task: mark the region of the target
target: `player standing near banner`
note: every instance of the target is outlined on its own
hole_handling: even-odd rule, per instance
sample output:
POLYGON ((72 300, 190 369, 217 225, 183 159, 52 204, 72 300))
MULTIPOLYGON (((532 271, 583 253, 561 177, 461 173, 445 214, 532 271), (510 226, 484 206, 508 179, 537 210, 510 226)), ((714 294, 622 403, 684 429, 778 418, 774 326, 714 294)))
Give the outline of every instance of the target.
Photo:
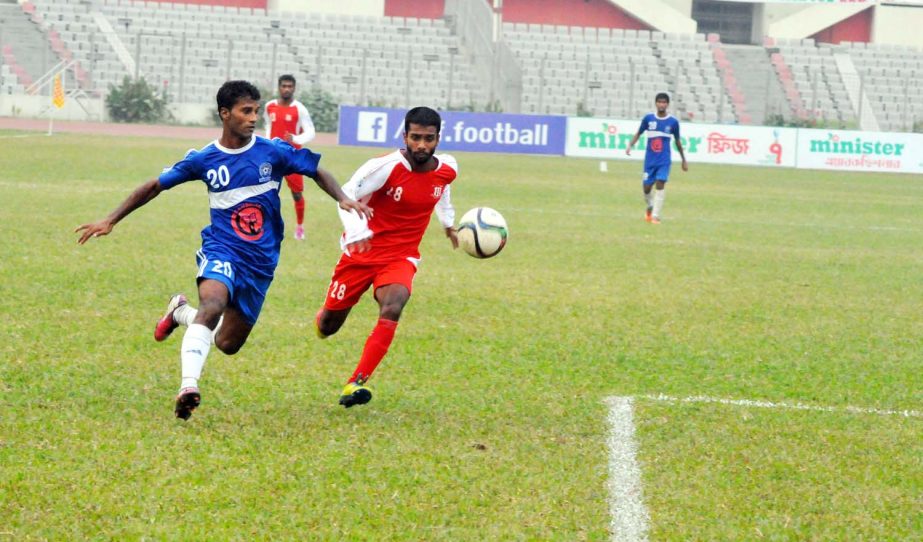
POLYGON ((670 102, 667 93, 658 93, 655 98, 656 113, 648 113, 642 120, 638 131, 633 137, 626 150, 626 155, 630 155, 633 146, 644 132, 648 132, 647 144, 644 163, 643 184, 644 195, 647 206, 645 220, 654 224, 660 224, 660 218, 665 196, 665 184, 668 180, 671 166, 671 136, 675 141, 676 145, 682 159, 682 171, 689 171, 680 137, 679 120, 666 112, 670 102), (656 192, 652 195, 651 190, 656 184, 656 192))
POLYGON ((155 328, 154 339, 164 341, 180 323, 188 327, 181 346, 182 380, 175 406, 176 417, 188 419, 201 400, 198 383, 212 341, 224 354, 233 355, 243 346, 258 318, 278 262, 283 233, 279 194, 282 176, 295 172, 308 175, 346 211, 355 211, 358 216, 366 216, 367 206, 348 198, 331 175, 317 166, 321 156, 306 149, 296 150, 288 143, 255 136, 254 131, 258 117, 260 93, 247 81, 228 81, 217 92, 218 111, 223 123, 222 137, 200 150, 190 150, 184 159, 162 173, 159 178, 143 183, 107 217, 97 222, 81 225, 75 231, 82 232, 78 241, 81 245, 91 238, 107 235, 119 221, 166 190, 190 180, 204 180, 209 194, 211 224, 201 230, 202 246, 197 253, 199 309, 192 308, 181 293, 170 298, 166 313, 155 328))
MULTIPOLYGON (((279 138, 288 142, 297 149, 313 139, 316 134, 314 126, 307 108, 299 101, 294 99, 296 84, 294 76, 286 74, 279 77, 278 82, 278 88, 279 98, 271 100, 265 105, 264 114, 267 138, 279 138)), ((302 174, 294 173, 286 176, 286 181, 292 194, 296 216, 296 226, 294 236, 295 240, 304 240, 305 236, 303 224, 304 220, 305 202, 303 195, 304 186, 302 174)))
POLYGON ((366 162, 342 188, 348 196, 367 204, 375 211, 366 219, 345 208, 340 214, 345 230, 341 243, 344 252, 334 270, 324 305, 317 314, 315 321, 319 337, 324 338, 337 332, 345 321, 351 309, 371 285, 379 307, 379 318, 364 347, 358 364, 342 393, 338 403, 347 407, 371 401, 371 391, 364 385, 389 349, 403 309, 410 297, 413 279, 420 261, 419 246, 434 209, 454 249, 458 246, 454 221, 455 212, 450 200, 450 184, 456 179, 458 168, 454 158, 446 154, 436 154, 442 120, 437 112, 427 107, 417 107, 407 112, 404 122, 404 148, 366 162))

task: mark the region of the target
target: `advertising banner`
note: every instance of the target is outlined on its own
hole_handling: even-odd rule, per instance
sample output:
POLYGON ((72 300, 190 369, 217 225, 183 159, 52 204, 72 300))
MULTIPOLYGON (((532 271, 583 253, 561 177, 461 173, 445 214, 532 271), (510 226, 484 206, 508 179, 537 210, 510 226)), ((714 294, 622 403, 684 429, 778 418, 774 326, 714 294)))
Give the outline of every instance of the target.
MULTIPOLYGON (((797 130, 790 128, 751 126, 680 123, 681 140, 687 160, 694 162, 782 167, 794 167, 796 163, 797 130)), ((565 152, 566 156, 612 159, 628 159, 643 160, 645 151, 646 134, 642 134, 630 157, 625 154, 628 144, 640 126, 640 120, 631 121, 591 118, 569 118, 565 152)), ((672 157, 675 162, 681 160, 674 143, 672 157)))
POLYGON ((799 134, 797 167, 801 168, 888 172, 923 173, 923 134, 830 130, 800 129, 799 134))
MULTIPOLYGON (((551 116, 440 111, 443 122, 439 147, 439 151, 460 151, 563 155, 567 120, 564 116, 551 116)), ((404 109, 340 106, 338 141, 340 145, 371 146, 398 148, 403 146, 403 120, 406 113, 404 109)))

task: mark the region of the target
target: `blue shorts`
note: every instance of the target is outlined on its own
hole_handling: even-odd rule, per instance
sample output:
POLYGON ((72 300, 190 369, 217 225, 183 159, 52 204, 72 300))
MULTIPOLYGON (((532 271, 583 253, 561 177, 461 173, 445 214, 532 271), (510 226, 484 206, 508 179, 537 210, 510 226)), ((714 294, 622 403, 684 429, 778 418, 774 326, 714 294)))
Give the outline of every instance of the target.
POLYGON ((667 182, 670 173, 671 165, 667 164, 668 165, 652 166, 644 169, 642 180, 644 185, 650 185, 658 181, 667 182))
POLYGON ((272 277, 265 277, 255 273, 246 266, 240 264, 238 260, 232 255, 203 247, 197 251, 196 256, 198 269, 197 282, 207 279, 216 280, 222 283, 229 289, 229 300, 228 305, 239 310, 248 324, 252 326, 256 323, 267 293, 272 281, 272 277))

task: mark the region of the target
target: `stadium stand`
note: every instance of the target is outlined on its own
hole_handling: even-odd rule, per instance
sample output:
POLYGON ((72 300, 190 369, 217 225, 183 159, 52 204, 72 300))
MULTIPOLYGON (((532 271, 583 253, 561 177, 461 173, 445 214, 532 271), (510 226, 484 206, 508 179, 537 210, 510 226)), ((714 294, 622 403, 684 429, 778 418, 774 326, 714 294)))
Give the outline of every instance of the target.
MULTIPOLYGON (((313 83, 343 102, 402 107, 412 100, 429 102, 440 108, 483 109, 491 100, 491 82, 478 67, 483 62, 456 32, 453 17, 434 19, 336 14, 280 13, 260 9, 131 0, 29 0, 0 7, 7 35, 0 59, 0 92, 10 94, 29 92, 29 85, 59 60, 76 59, 72 75, 86 91, 100 95, 127 76, 141 75, 165 91, 173 102, 210 103, 216 87, 229 78, 247 78, 272 91, 279 73, 294 73, 303 90, 313 83), (16 25, 33 26, 32 37, 21 28, 10 43, 16 25), (419 68, 425 67, 426 83, 419 81, 419 68), (27 47, 17 42, 38 39, 27 47)), ((522 72, 520 112, 634 118, 650 109, 653 93, 664 91, 672 94, 672 111, 685 121, 759 123, 770 113, 842 127, 859 126, 858 114, 874 117, 862 127, 879 126, 885 130, 910 130, 923 115, 923 85, 915 84, 923 74, 919 49, 849 42, 833 45, 804 40, 765 38, 762 48, 724 45, 717 34, 671 34, 654 31, 505 22, 500 35, 522 72)))
POLYGON ((766 38, 763 43, 770 53, 771 61, 780 77, 791 105, 791 109, 799 118, 810 118, 822 122, 848 126, 857 123, 855 109, 848 96, 845 84, 837 66, 831 46, 818 46, 813 39, 800 40, 779 38, 766 38))
POLYGON ((672 110, 683 118, 711 122, 730 120, 732 110, 722 90, 716 66, 703 35, 685 35, 635 30, 512 23, 504 23, 502 34, 521 64, 523 72, 523 112, 549 114, 587 114, 633 118, 649 110, 656 92, 669 92, 673 97, 672 110), (721 119, 718 113, 722 110, 727 113, 721 119))
POLYGON ((75 5, 64 0, 34 0, 37 9, 78 59, 92 74, 94 88, 101 93, 127 76, 141 75, 164 90, 173 102, 212 102, 215 89, 225 80, 243 77, 272 90, 279 73, 292 73, 301 82, 312 82, 344 103, 370 103, 378 105, 407 106, 410 100, 430 102, 439 106, 481 107, 488 99, 471 73, 470 60, 458 53, 461 47, 442 20, 268 12, 262 9, 188 4, 146 3, 142 1, 92 0, 75 5), (426 67, 425 84, 415 70, 426 67))
POLYGON ((861 88, 867 97, 881 129, 889 131, 908 131, 913 129, 914 124, 923 118, 923 86, 919 83, 923 75, 923 57, 920 50, 912 47, 844 42, 837 47, 839 51, 847 52, 852 59, 862 81, 861 88))

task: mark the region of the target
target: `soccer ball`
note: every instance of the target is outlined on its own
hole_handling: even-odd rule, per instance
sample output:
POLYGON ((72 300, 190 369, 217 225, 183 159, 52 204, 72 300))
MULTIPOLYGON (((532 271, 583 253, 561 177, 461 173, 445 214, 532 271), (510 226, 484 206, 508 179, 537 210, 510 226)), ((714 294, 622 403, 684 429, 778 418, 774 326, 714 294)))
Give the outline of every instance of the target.
POLYGON ((498 254, 506 244, 508 233, 507 225, 502 215, 495 210, 487 207, 476 207, 465 213, 460 220, 457 232, 459 244, 466 253, 477 258, 489 258, 498 254))

